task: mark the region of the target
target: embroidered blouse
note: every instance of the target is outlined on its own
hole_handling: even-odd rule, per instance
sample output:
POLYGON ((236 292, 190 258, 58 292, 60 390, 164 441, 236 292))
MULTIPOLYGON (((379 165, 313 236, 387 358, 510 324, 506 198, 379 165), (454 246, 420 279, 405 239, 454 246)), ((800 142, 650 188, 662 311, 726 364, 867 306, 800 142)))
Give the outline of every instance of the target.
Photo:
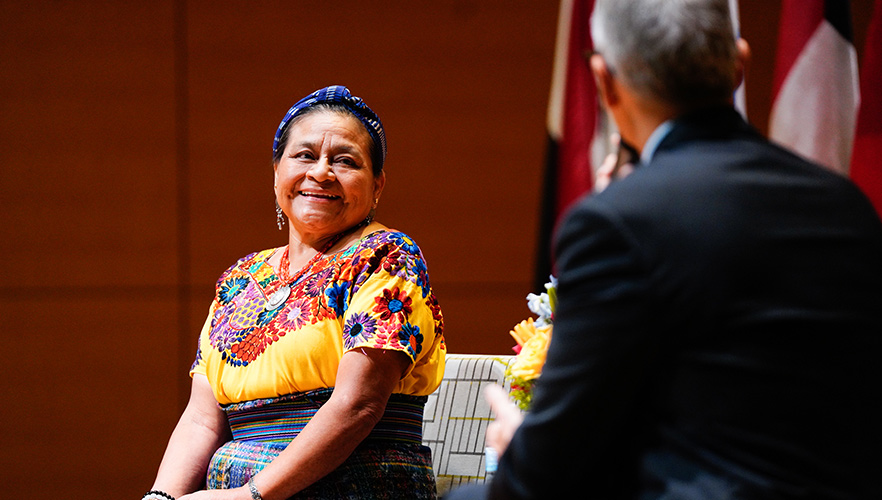
POLYGON ((218 403, 225 404, 268 398, 334 386, 339 362, 344 352, 363 347, 396 350, 407 354, 412 363, 393 392, 414 395, 428 395, 437 388, 443 375, 446 350, 441 310, 430 286, 425 262, 420 250, 411 238, 400 232, 384 230, 369 234, 348 249, 321 257, 291 285, 291 293, 282 305, 274 309, 267 307, 268 298, 284 285, 266 260, 278 249, 269 249, 246 256, 225 271, 217 282, 216 293, 200 336, 196 357, 190 372, 206 374, 218 403))

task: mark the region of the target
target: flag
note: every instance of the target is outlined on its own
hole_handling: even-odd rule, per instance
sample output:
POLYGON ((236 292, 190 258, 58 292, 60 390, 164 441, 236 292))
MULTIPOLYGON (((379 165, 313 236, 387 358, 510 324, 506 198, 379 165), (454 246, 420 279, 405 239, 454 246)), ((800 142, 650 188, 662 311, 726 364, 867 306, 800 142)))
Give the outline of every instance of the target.
POLYGON ((770 117, 769 138, 804 156, 848 176, 860 93, 858 86, 857 54, 853 45, 849 2, 841 0, 783 0, 779 27, 778 42, 773 79, 773 104, 770 117))
MULTIPOLYGON (((548 145, 547 149, 536 267, 534 290, 542 290, 554 268, 552 249, 554 231, 566 209, 580 197, 592 189, 595 171, 610 151, 609 135, 615 131, 615 126, 600 106, 593 77, 586 59, 593 49, 590 33, 590 16, 594 6, 594 0, 562 0, 560 5, 551 89, 547 119, 548 145)), ((736 37, 739 33, 737 0, 728 0, 736 37)), ((746 117, 743 84, 735 93, 736 108, 746 117)))
POLYGON ((540 291, 553 271, 552 252, 552 241, 555 228, 565 210, 576 200, 593 187, 593 171, 600 164, 592 159, 592 148, 602 115, 593 78, 587 59, 593 48, 590 33, 590 15, 593 9, 594 0, 562 0, 560 5, 550 98, 547 119, 548 144, 546 154, 546 162, 535 281, 536 289, 540 291))
POLYGON ((861 99, 851 165, 851 177, 872 201, 878 213, 882 216, 882 0, 876 0, 870 24, 863 54, 860 82, 861 99))

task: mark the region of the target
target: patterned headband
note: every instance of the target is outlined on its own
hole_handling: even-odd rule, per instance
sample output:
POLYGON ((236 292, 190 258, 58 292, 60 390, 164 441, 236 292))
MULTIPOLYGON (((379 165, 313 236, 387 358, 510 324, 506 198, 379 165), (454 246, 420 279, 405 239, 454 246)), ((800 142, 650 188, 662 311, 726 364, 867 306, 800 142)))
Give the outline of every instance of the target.
POLYGON ((387 149, 386 140, 383 126, 379 118, 359 97, 353 96, 345 86, 330 86, 316 91, 302 99, 289 109, 278 128, 273 143, 273 158, 276 156, 280 141, 290 121, 304 110, 316 105, 324 103, 341 104, 354 114, 363 124, 375 143, 379 145, 381 153, 380 168, 385 160, 387 149))

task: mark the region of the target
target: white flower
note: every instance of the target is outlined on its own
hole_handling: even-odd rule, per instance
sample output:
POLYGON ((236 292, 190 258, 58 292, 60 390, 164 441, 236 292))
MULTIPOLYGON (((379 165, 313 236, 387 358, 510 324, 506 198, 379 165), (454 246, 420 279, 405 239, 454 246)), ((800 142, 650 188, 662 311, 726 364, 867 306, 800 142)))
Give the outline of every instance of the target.
POLYGON ((547 324, 552 316, 552 311, 548 295, 544 293, 538 295, 531 293, 527 295, 528 308, 540 318, 536 323, 547 324))

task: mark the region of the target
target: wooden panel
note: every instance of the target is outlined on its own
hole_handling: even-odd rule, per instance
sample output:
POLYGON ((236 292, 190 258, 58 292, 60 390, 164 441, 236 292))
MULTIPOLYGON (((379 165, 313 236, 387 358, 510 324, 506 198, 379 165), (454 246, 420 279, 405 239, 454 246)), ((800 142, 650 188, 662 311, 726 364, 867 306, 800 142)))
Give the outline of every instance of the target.
POLYGON ((2 162, 0 209, 5 220, 0 230, 2 261, 23 263, 6 269, 3 286, 36 286, 59 281, 80 286, 172 284, 175 280, 174 129, 171 18, 170 2, 136 4, 113 2, 3 2, 0 6, 0 57, 2 61, 0 128, 0 158, 2 162))
POLYGON ((180 378, 187 378, 178 355, 177 305, 172 2, 0 2, 0 165, 0 215, 0 257, 5 265, 0 277, 0 316, 3 320, 2 341, 11 354, 3 366, 2 423, 8 431, 0 466, 6 472, 6 497, 61 497, 136 498, 151 484, 161 453, 179 413, 180 378))
POLYGON ((118 293, 112 297, 83 293, 71 296, 48 293, 0 301, 6 351, 0 397, 5 402, 1 420, 6 431, 0 465, 6 478, 4 498, 136 498, 151 485, 164 447, 178 417, 178 379, 187 375, 179 368, 179 355, 174 337, 176 304, 173 293, 159 291, 143 294, 118 293))

